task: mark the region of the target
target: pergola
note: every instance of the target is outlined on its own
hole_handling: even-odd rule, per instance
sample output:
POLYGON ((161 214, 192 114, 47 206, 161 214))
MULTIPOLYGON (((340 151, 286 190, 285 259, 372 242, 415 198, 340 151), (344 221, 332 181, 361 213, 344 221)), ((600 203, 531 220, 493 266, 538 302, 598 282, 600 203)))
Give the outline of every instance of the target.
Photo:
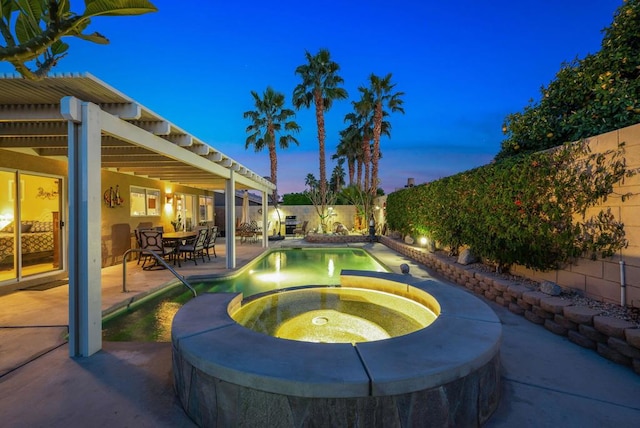
MULTIPOLYGON (((68 255, 69 293, 70 355, 75 356, 89 356, 101 349, 101 243, 92 237, 101 225, 101 169, 136 175, 204 190, 224 190, 225 202, 227 268, 235 268, 235 189, 251 189, 261 192, 263 223, 267 224, 267 196, 276 187, 269 181, 103 82, 89 74, 66 74, 52 76, 40 81, 30 81, 14 75, 0 76, 0 148, 68 161, 68 208, 66 225, 68 240, 68 255)), ((263 234, 262 246, 268 246, 267 234, 263 234)))

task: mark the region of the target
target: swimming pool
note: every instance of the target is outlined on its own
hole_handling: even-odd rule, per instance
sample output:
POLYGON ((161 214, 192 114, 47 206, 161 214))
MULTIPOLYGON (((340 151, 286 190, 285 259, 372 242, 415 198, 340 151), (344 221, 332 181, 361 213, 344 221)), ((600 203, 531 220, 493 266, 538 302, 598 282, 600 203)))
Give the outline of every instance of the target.
MULTIPOLYGON (((246 297, 274 290, 294 287, 302 285, 339 285, 341 270, 359 270, 385 272, 391 271, 364 250, 357 248, 289 248, 269 251, 246 266, 233 276, 203 280, 196 282, 190 281, 199 295, 208 292, 241 292, 246 297)), ((103 323, 103 339, 107 341, 147 341, 167 342, 171 341, 171 324, 175 313, 193 296, 190 291, 181 285, 147 300, 114 317, 107 317, 103 323)))

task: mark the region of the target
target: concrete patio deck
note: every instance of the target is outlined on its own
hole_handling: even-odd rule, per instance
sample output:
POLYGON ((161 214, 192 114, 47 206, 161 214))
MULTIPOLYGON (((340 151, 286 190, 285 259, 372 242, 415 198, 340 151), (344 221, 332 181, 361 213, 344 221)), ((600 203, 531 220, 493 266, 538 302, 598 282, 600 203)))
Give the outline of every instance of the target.
MULTIPOLYGON (((89 358, 70 359, 65 338, 68 322, 68 286, 61 286, 43 291, 19 291, 0 298, 0 413, 3 427, 77 427, 81 426, 192 427, 193 423, 182 410, 173 390, 171 370, 171 343, 105 342, 102 351, 89 358)), ((490 302, 485 301, 497 314, 504 328, 501 351, 503 394, 498 408, 485 427, 520 427, 560 426, 569 427, 637 426, 640 419, 640 377, 628 368, 612 363, 592 351, 580 347, 490 302)), ((103 269, 102 308, 106 311, 121 304, 137 294, 148 292, 171 280, 172 276, 169 271, 142 271, 134 262, 129 264, 127 279, 129 293, 122 293, 122 265, 103 269)), ((348 244, 366 249, 395 272, 400 274, 400 264, 410 265, 410 274, 422 278, 439 278, 425 269, 381 244, 348 244)), ((219 258, 195 267, 191 262, 178 271, 185 276, 224 273, 224 245, 220 244, 217 248, 219 258)), ((256 243, 237 246, 238 266, 244 265, 263 251, 256 243)), ((272 247, 305 245, 304 241, 289 239, 270 243, 272 247)))

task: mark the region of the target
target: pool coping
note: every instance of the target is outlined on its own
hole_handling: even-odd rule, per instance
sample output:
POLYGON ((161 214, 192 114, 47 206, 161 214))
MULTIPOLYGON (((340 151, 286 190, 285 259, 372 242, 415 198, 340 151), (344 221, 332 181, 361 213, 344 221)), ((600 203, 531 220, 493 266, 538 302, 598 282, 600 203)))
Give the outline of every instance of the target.
POLYGON ((241 303, 242 295, 238 293, 211 293, 203 294, 185 304, 174 317, 172 332, 174 359, 180 359, 178 367, 192 367, 225 382, 267 392, 300 397, 358 397, 395 395, 430 389, 453 381, 476 371, 493 361, 499 354, 502 330, 499 319, 486 304, 471 294, 436 281, 420 279, 400 274, 364 271, 341 271, 341 284, 345 286, 357 286, 401 294, 410 293, 413 287, 431 294, 440 305, 440 315, 429 327, 407 335, 379 341, 348 344, 309 343, 276 338, 252 331, 236 323, 229 315, 229 308, 241 303))

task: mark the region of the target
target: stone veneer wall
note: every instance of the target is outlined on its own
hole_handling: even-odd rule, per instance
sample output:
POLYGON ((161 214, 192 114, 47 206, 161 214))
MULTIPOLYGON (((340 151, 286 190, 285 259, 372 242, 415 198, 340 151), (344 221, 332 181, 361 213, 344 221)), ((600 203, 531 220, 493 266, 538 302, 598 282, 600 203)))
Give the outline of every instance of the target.
POLYGON ((432 269, 447 279, 507 308, 513 313, 520 315, 556 334, 566 336, 571 341, 583 347, 595 350, 600 355, 614 362, 631 367, 636 373, 640 375, 640 329, 633 323, 610 317, 602 316, 600 311, 580 306, 572 306, 571 301, 551 296, 531 289, 518 283, 500 278, 487 272, 478 270, 471 266, 465 266, 454 263, 438 255, 386 236, 380 236, 379 241, 394 250, 432 269))

